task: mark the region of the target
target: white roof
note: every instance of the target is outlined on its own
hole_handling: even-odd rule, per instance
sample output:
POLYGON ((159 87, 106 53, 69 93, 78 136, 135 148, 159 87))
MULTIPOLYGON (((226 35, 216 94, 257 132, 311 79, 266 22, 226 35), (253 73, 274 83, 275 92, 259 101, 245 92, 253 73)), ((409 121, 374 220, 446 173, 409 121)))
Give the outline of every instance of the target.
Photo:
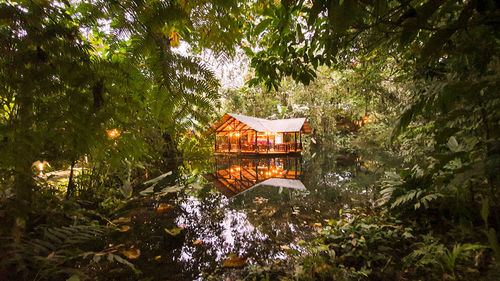
POLYGON ((301 190, 306 190, 306 188, 303 183, 299 180, 293 179, 275 178, 271 178, 261 182, 251 188, 256 187, 261 185, 268 186, 281 187, 294 189, 301 190))
POLYGON ((294 118, 290 119, 270 120, 242 115, 228 113, 228 115, 243 123, 247 125, 254 130, 261 132, 299 132, 306 121, 306 118, 294 118))

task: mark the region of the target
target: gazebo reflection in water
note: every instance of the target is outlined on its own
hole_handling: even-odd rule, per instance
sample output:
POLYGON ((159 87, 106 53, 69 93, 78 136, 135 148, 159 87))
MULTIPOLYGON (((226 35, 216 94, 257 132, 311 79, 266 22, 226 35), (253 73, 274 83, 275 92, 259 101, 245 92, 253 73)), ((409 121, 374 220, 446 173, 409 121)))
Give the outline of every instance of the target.
POLYGON ((300 180, 302 172, 301 160, 300 156, 260 157, 247 158, 224 156, 215 157, 213 172, 207 175, 221 193, 228 197, 232 197, 247 190, 261 185, 281 187, 302 190, 306 189, 300 180))

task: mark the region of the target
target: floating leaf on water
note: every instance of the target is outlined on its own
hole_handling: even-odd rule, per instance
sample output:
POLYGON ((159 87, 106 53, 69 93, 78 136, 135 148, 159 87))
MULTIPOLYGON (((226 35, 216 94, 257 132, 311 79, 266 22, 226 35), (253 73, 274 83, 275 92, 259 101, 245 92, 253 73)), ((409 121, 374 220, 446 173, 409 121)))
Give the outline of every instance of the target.
POLYGON ((171 229, 169 229, 165 228, 164 231, 170 235, 172 236, 176 236, 181 233, 184 228, 175 227, 171 229))
POLYGON ((201 243, 203 241, 201 240, 197 240, 193 242, 193 245, 196 245, 201 243))
POLYGON ((173 209, 173 206, 169 204, 166 204, 162 203, 158 206, 157 211, 158 212, 165 212, 171 209, 172 207, 173 209))
POLYGON ((237 255, 231 254, 228 259, 224 261, 223 267, 230 268, 240 268, 244 267, 246 263, 246 259, 244 258, 238 257, 237 255))
POLYGON ((323 265, 319 267, 317 267, 313 270, 317 273, 321 273, 326 271, 332 268, 330 265, 326 264, 323 265))
POLYGON ((73 275, 69 278, 65 281, 80 281, 80 277, 77 275, 75 274, 73 275))
POLYGON ((135 259, 139 257, 140 255, 141 254, 139 249, 129 249, 127 250, 123 250, 119 253, 121 253, 126 257, 129 259, 135 259))
POLYGON ((156 261, 157 261, 161 259, 161 255, 159 255, 154 258, 156 261))
POLYGON ((131 218, 127 217, 120 217, 120 218, 113 220, 112 223, 117 224, 123 223, 127 223, 131 222, 131 218))
POLYGON ((121 232, 125 232, 129 230, 130 230, 130 226, 126 225, 123 225, 122 227, 117 230, 121 232))

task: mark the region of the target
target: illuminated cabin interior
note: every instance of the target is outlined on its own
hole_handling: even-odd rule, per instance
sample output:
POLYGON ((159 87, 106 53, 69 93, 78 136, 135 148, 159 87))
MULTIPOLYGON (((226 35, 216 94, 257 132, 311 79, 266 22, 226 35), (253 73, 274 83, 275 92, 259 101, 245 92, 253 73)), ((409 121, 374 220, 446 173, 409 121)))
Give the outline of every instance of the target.
POLYGON ((296 157, 262 158, 246 159, 225 157, 227 158, 216 158, 215 163, 215 171, 209 175, 217 189, 223 194, 228 197, 232 197, 245 191, 260 185, 273 186, 305 190, 305 187, 299 179, 301 175, 301 168, 300 159, 296 157))
POLYGON ((270 120, 229 113, 223 116, 220 121, 214 124, 212 128, 215 132, 215 140, 214 147, 216 153, 238 153, 261 154, 282 154, 297 153, 302 151, 302 134, 307 134, 311 133, 308 121, 304 118, 283 119, 277 120, 270 120))

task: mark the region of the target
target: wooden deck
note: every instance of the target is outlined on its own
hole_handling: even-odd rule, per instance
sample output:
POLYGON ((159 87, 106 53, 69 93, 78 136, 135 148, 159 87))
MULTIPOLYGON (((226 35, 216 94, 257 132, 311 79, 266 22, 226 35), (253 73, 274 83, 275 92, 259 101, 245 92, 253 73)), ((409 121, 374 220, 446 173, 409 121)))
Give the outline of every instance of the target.
POLYGON ((266 145, 260 145, 258 146, 246 144, 242 145, 231 145, 231 149, 229 149, 229 146, 224 144, 217 146, 214 154, 218 155, 225 154, 238 154, 253 155, 279 155, 296 154, 302 151, 302 143, 284 143, 286 144, 266 145))
POLYGON ((301 152, 303 150, 291 151, 286 152, 284 151, 257 151, 257 152, 253 150, 230 151, 226 150, 219 150, 215 152, 214 151, 214 155, 224 155, 231 154, 238 155, 236 154, 253 155, 282 155, 297 154, 301 152))

